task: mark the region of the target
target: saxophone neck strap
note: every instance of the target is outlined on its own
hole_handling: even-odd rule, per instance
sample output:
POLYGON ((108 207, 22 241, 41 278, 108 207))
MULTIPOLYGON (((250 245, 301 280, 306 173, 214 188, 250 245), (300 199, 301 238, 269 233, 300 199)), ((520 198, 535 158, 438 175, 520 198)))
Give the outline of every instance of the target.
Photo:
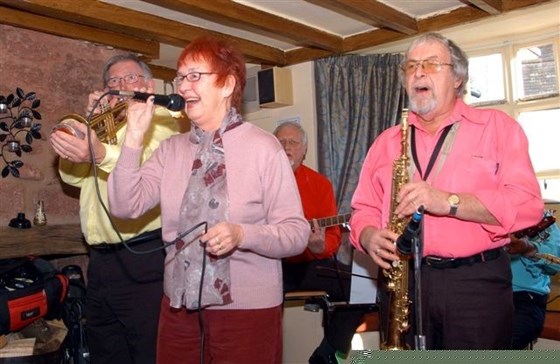
POLYGON ((445 142, 446 145, 444 149, 443 156, 440 160, 438 168, 438 173, 443 164, 454 140, 457 128, 459 124, 456 122, 449 125, 444 128, 430 157, 425 173, 423 174, 418 158, 416 147, 415 127, 411 124, 410 141, 410 145, 411 153, 415 168, 417 169, 422 180, 427 180, 431 172, 445 142), (451 138, 447 138, 452 129, 451 138))

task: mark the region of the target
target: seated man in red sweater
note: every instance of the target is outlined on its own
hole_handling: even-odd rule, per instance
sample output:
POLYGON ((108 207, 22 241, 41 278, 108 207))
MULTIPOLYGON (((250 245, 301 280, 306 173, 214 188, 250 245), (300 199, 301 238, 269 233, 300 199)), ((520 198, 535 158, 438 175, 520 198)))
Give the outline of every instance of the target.
MULTIPOLYGON (((337 210, 332 184, 326 177, 307 167, 302 165, 307 149, 307 134, 300 124, 293 122, 284 122, 275 129, 274 134, 282 145, 292 165, 295 175, 302 202, 305 218, 311 221, 312 230, 309 238, 307 247, 303 253, 283 260, 283 279, 285 292, 296 291, 317 290, 326 291, 331 302, 349 301, 350 274, 337 274, 337 270, 349 272, 350 268, 336 261, 336 254, 341 242, 341 230, 339 226, 320 227, 317 219, 336 216, 337 210)), ((361 308, 348 306, 343 308, 338 308, 333 312, 326 329, 324 338, 309 360, 310 364, 337 363, 336 352, 341 356, 345 356, 349 352, 352 338, 365 311, 361 308)))

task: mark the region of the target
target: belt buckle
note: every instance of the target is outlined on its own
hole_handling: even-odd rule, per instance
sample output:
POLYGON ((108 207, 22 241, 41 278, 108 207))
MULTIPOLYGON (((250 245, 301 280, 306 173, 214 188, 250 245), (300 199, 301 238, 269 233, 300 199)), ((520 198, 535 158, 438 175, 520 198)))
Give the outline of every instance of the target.
POLYGON ((439 264, 443 261, 443 258, 432 256, 427 256, 426 258, 426 262, 428 266, 435 266, 439 264))
POLYGON ((433 256, 427 256, 426 258, 426 262, 428 266, 436 267, 437 268, 445 267, 449 265, 451 266, 455 263, 455 258, 444 258, 433 256))

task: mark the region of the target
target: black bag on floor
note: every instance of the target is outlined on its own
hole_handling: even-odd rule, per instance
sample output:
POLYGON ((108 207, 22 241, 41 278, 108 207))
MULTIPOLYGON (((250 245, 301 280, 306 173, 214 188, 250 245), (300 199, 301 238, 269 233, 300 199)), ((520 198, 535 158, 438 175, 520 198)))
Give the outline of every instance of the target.
POLYGON ((89 348, 87 343, 85 311, 86 301, 86 289, 85 282, 81 268, 76 265, 68 265, 62 269, 62 273, 68 278, 69 284, 67 298, 62 313, 62 318, 68 330, 68 334, 65 341, 65 356, 71 364, 86 364, 90 362, 89 357, 89 348))
POLYGON ((57 271, 51 263, 38 257, 29 256, 20 258, 0 260, 0 335, 18 331, 40 318, 51 319, 58 317, 67 294, 68 282, 67 277, 57 271))

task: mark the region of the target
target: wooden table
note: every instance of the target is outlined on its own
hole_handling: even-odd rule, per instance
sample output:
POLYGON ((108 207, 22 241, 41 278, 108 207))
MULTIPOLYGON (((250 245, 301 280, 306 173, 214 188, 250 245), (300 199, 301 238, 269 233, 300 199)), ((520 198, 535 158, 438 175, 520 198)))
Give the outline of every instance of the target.
POLYGON ((62 225, 56 225, 34 226, 29 229, 19 229, 8 227, 0 227, 0 259, 19 257, 29 255, 70 255, 87 254, 87 249, 86 244, 83 238, 79 224, 66 224, 62 225))

